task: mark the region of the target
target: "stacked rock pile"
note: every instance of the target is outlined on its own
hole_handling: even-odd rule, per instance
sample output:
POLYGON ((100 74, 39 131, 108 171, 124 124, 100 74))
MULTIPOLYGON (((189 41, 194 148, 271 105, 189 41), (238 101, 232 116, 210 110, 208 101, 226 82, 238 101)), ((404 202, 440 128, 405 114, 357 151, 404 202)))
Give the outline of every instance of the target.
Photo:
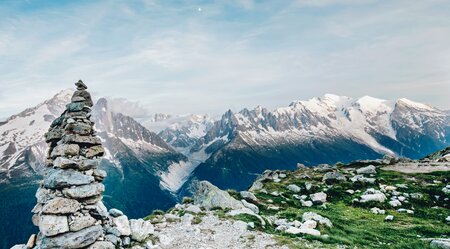
POLYGON ((32 211, 33 215, 32 220, 35 225, 39 227, 40 234, 31 236, 26 245, 18 245, 13 248, 89 248, 93 249, 98 248, 112 249, 130 247, 135 244, 145 242, 154 230, 152 224, 141 219, 129 221, 127 217, 120 211, 116 209, 107 210, 102 201, 102 194, 106 187, 101 183, 106 176, 106 172, 98 168, 101 158, 104 153, 100 138, 95 135, 94 124, 90 119, 93 102, 85 84, 81 80, 76 83, 77 89, 62 115, 54 121, 45 136, 46 141, 49 145, 49 149, 46 164, 49 168, 47 173, 36 193, 37 203, 32 211))

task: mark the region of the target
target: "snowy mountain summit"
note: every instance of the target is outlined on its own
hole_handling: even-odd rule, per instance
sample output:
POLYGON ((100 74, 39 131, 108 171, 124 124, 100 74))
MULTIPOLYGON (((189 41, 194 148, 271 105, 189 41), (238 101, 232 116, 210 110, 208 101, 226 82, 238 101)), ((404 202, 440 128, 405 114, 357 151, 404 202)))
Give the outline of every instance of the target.
POLYGON ((303 101, 295 101, 286 107, 281 107, 271 111, 259 106, 251 110, 244 109, 236 113, 229 110, 212 127, 191 149, 191 153, 205 152, 209 158, 194 169, 190 179, 208 180, 222 188, 228 188, 233 186, 246 187, 257 174, 274 167, 288 169, 295 168, 298 162, 308 165, 323 163, 349 162, 353 160, 378 158, 386 155, 414 158, 420 158, 436 150, 442 149, 450 144, 450 116, 445 112, 425 104, 415 102, 404 98, 392 101, 365 96, 357 99, 341 96, 327 94, 322 97, 318 97, 303 101))

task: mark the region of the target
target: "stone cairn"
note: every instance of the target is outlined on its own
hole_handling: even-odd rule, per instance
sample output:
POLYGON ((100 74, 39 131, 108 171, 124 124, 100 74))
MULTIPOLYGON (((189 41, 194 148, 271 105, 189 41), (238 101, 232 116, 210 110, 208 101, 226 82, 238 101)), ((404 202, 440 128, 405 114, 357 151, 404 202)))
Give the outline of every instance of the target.
POLYGON ((138 245, 151 244, 149 236, 154 232, 153 224, 142 219, 130 220, 120 211, 116 209, 107 210, 102 201, 102 194, 106 187, 101 183, 106 176, 106 172, 98 168, 101 158, 104 153, 100 138, 95 135, 94 124, 90 119, 93 102, 85 84, 81 80, 74 84, 78 87, 62 115, 53 122, 45 137, 49 147, 46 163, 49 169, 44 179, 36 193, 37 203, 32 211, 33 215, 32 220, 35 225, 39 227, 39 234, 30 236, 27 245, 17 245, 12 248, 34 248, 38 249, 57 248, 88 248, 92 249, 101 248, 109 249, 133 247, 146 248, 138 245))

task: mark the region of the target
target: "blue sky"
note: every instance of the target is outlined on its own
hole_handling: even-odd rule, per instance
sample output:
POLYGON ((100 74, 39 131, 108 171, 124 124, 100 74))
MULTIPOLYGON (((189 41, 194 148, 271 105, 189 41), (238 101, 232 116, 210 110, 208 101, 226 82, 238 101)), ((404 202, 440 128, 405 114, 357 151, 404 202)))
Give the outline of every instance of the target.
POLYGON ((94 96, 106 96, 134 101, 151 112, 180 113, 220 113, 229 108, 236 110, 260 105, 272 108, 289 104, 293 100, 310 98, 328 93, 357 97, 367 95, 388 99, 404 97, 436 106, 442 109, 450 109, 450 15, 450 2, 437 0, 417 1, 336 0, 256 1, 252 0, 208 1, 161 1, 143 0, 121 1, 37 1, 1 0, 0 5, 0 119, 47 99, 60 90, 72 87, 74 82, 81 78, 86 82, 94 96))

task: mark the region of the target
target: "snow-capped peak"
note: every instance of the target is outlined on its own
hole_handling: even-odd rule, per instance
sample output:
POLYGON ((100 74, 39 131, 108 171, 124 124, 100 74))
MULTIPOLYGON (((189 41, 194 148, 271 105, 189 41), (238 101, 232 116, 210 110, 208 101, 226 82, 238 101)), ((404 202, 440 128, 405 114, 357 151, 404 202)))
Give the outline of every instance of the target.
POLYGON ((398 99, 397 103, 406 105, 413 108, 417 109, 428 110, 432 110, 432 111, 436 110, 436 109, 426 104, 421 103, 410 100, 406 98, 401 98, 399 99, 398 99))

